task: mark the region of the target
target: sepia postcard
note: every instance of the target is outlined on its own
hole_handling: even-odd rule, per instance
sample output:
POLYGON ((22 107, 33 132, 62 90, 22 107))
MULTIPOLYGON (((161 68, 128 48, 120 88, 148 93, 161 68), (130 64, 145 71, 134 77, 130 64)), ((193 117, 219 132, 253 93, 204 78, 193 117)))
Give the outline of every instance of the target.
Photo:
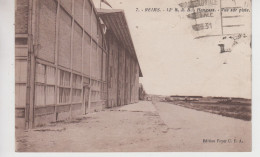
POLYGON ((15 152, 22 152, 252 152, 251 98, 252 48, 252 4, 251 0, 15 0, 15 152))

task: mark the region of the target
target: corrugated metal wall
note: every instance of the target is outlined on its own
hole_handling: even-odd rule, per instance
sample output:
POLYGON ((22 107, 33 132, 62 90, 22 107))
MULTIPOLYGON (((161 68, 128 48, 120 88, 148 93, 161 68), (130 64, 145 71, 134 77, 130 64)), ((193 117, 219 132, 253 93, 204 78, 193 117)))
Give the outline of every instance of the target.
MULTIPOLYGON (((88 0, 64 0, 60 1, 52 0, 37 0, 35 10, 40 14, 34 14, 36 21, 34 26, 38 31, 34 34, 36 40, 34 42, 38 47, 36 54, 35 74, 34 110, 34 120, 35 126, 48 122, 67 119, 73 116, 85 113, 83 109, 87 108, 86 112, 97 110, 101 110, 106 104, 107 93, 106 82, 107 58, 106 52, 102 50, 103 40, 102 33, 99 25, 99 21, 93 8, 92 3, 88 0), (90 106, 82 106, 89 103, 83 103, 83 86, 88 84, 91 86, 90 99, 90 106)), ((23 107, 23 110, 16 111, 18 116, 24 116, 26 103, 27 83, 27 68, 29 63, 27 61, 28 48, 27 41, 27 34, 23 36, 16 37, 16 55, 19 57, 24 56, 24 59, 19 58, 16 62, 16 108, 23 107)), ((19 0, 16 15, 16 34, 23 33, 27 33, 28 8, 27 1, 19 0)))
POLYGON ((73 48, 72 63, 73 67, 72 65, 73 70, 80 72, 81 72, 82 66, 82 34, 83 36, 82 31, 83 31, 81 27, 76 23, 74 25, 73 42, 73 48))
POLYGON ((82 26, 83 26, 83 12, 84 0, 74 0, 74 16, 76 17, 74 17, 77 22, 82 26))
POLYGON ((130 102, 131 94, 130 83, 131 77, 131 73, 130 68, 131 70, 130 66, 131 68, 130 63, 130 55, 128 51, 126 51, 125 58, 125 78, 126 76, 125 81, 125 105, 128 104, 130 104, 131 100, 130 102))
POLYGON ((92 10, 91 5, 88 0, 85 1, 84 17, 84 27, 85 31, 89 33, 90 35, 91 29, 91 14, 92 10))
POLYGON ((118 77, 118 89, 117 93, 118 99, 118 106, 120 106, 124 105, 125 88, 125 51, 123 47, 120 47, 119 50, 119 55, 118 53, 119 59, 118 58, 119 63, 118 70, 119 68, 118 77))
POLYGON ((117 70, 118 66, 117 61, 118 61, 117 57, 118 53, 117 48, 115 45, 115 41, 113 39, 111 35, 112 34, 108 32, 107 43, 108 41, 109 49, 109 65, 108 72, 108 107, 112 107, 116 106, 117 102, 117 70))
POLYGON ((90 35, 89 37, 87 33, 85 33, 84 38, 84 44, 83 59, 83 74, 87 76, 90 76, 90 62, 91 46, 91 40, 90 35))
POLYGON ((70 56, 71 58, 71 32, 70 34, 72 27, 72 19, 70 15, 66 13, 66 11, 61 7, 60 11, 59 12, 59 23, 58 46, 58 64, 67 68, 70 68, 71 61, 70 56))
POLYGON ((29 4, 29 0, 17 0, 16 2, 15 19, 15 33, 18 34, 24 34, 28 33, 28 18, 29 6, 28 8, 29 4))
POLYGON ((139 77, 139 67, 137 63, 137 60, 133 59, 133 58, 127 49, 118 41, 116 39, 113 33, 109 31, 107 34, 107 38, 109 50, 109 58, 108 81, 108 107, 111 107, 124 105, 132 103, 138 102, 139 77))
POLYGON ((36 8, 33 8, 40 14, 33 14, 35 21, 34 26, 36 31, 33 43, 38 46, 35 50, 35 67, 35 73, 28 68, 29 63, 27 59, 28 52, 27 25, 23 20, 28 20, 28 5, 25 6, 28 2, 24 0, 18 0, 17 12, 22 15, 16 17, 16 22, 20 25, 16 29, 16 34, 26 33, 16 37, 16 109, 17 117, 25 117, 26 101, 28 95, 34 98, 32 102, 34 107, 32 111, 34 116, 32 120, 35 126, 44 124, 49 122, 62 120, 88 112, 99 110, 105 107, 113 107, 131 103, 136 101, 138 86, 139 68, 137 69, 137 61, 133 60, 127 49, 115 38, 112 32, 108 33, 107 41, 103 41, 103 36, 99 20, 90 0, 63 0, 59 1, 55 0, 36 0, 36 8), (29 94, 27 70, 35 77, 33 84, 35 88, 34 95, 29 94), (84 102, 84 95, 86 98, 86 93, 90 93, 90 103, 84 102), (91 88, 88 92, 86 88, 86 84, 91 88), (17 109, 22 108, 22 110, 17 109))
POLYGON ((135 84, 135 63, 133 59, 131 57, 130 62, 130 88, 131 94, 130 103, 134 103, 134 98, 135 90, 134 86, 135 84))
POLYGON ((135 85, 134 89, 135 89, 134 101, 135 103, 139 101, 139 65, 138 64, 134 64, 136 65, 135 68, 136 69, 135 72, 135 85))
POLYGON ((66 9, 66 11, 70 14, 72 14, 72 0, 61 0, 60 2, 62 7, 65 9, 66 9))
POLYGON ((54 63, 55 57, 55 34, 56 34, 55 30, 56 22, 57 4, 55 1, 51 0, 45 0, 43 1, 39 1, 39 43, 40 45, 38 53, 38 57, 44 60, 54 63))

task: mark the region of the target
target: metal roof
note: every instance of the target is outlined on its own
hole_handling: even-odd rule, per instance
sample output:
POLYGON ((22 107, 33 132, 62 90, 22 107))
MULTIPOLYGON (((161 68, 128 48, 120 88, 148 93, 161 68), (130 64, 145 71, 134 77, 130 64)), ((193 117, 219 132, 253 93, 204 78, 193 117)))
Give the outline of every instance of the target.
POLYGON ((139 63, 134 46, 129 29, 125 15, 124 10, 118 9, 96 9, 99 16, 103 21, 108 28, 109 29, 112 31, 118 40, 118 41, 122 41, 123 46, 129 50, 128 52, 135 58, 138 64, 139 68, 139 76, 142 77, 143 77, 139 63))

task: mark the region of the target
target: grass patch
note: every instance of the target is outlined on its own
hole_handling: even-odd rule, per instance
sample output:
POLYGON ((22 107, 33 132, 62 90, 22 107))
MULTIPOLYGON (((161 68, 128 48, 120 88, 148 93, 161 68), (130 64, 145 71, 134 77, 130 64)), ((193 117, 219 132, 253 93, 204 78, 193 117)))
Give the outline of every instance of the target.
POLYGON ((240 119, 247 121, 251 121, 251 103, 233 103, 235 102, 229 103, 218 103, 206 102, 208 103, 202 102, 204 103, 196 102, 188 102, 178 101, 180 102, 174 101, 176 102, 168 102, 175 105, 182 106, 188 108, 211 113, 220 115, 233 118, 240 119))

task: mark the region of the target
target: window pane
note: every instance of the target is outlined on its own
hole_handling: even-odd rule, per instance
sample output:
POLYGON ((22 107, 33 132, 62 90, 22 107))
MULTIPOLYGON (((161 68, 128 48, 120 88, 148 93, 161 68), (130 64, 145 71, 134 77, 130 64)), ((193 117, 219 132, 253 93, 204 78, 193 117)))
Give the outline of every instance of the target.
POLYGON ((45 105, 45 87, 42 85, 36 85, 35 93, 36 91, 35 96, 35 102, 36 106, 45 105))
POLYGON ((55 102, 55 87, 53 86, 46 86, 46 104, 48 105, 56 103, 55 102))
POLYGON ((70 89, 64 88, 59 88, 59 103, 69 103, 70 101, 70 89))
POLYGON ((55 83, 55 68, 48 66, 46 66, 46 76, 47 74, 46 79, 46 84, 54 85, 55 83))
POLYGON ((36 66, 36 82, 43 83, 45 83, 45 66, 41 64, 37 63, 36 66))
POLYGON ((81 90, 77 89, 73 89, 72 96, 72 101, 75 102, 81 102, 81 90))
POLYGON ((70 85, 70 73, 62 70, 60 70, 60 85, 65 87, 69 87, 70 85))
POLYGON ((83 88, 81 87, 82 77, 78 75, 77 75, 74 74, 73 77, 72 87, 75 88, 83 88))

